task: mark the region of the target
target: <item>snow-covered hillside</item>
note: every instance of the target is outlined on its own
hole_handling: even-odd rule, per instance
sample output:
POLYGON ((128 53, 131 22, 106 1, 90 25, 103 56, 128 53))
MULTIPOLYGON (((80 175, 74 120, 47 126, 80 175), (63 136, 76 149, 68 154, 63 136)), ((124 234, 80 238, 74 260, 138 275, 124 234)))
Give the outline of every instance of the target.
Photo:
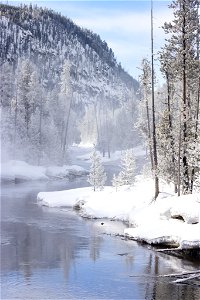
POLYGON ((2 160, 9 159, 24 160, 31 164, 39 163, 62 164, 67 163, 67 154, 65 150, 73 143, 87 142, 94 143, 103 151, 108 151, 127 148, 127 145, 136 143, 134 138, 139 135, 132 131, 128 132, 126 128, 132 126, 136 117, 137 91, 139 84, 118 63, 112 50, 99 36, 89 30, 80 28, 70 20, 50 10, 25 5, 18 7, 0 4, 1 17, 0 22, 1 41, 0 56, 1 67, 0 78, 0 85, 2 109, 2 160))

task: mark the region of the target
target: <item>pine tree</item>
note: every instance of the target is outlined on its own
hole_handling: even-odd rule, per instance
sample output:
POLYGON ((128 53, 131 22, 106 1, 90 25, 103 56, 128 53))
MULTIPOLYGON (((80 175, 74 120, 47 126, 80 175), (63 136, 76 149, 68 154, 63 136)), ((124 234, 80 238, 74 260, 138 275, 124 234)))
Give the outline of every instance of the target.
POLYGON ((197 139, 197 128, 199 109, 199 80, 200 76, 199 53, 198 39, 199 33, 198 0, 175 0, 170 6, 174 11, 174 18, 173 22, 164 24, 165 32, 170 34, 170 38, 168 39, 163 51, 161 59, 162 68, 166 76, 168 88, 168 112, 170 132, 169 139, 172 149, 171 153, 175 164, 175 155, 177 155, 177 163, 176 168, 178 171, 178 193, 180 196, 180 190, 181 186, 184 194, 188 193, 192 191, 192 186, 194 169, 191 171, 189 150, 190 144, 197 139), (172 111, 169 107, 172 103, 172 98, 175 103, 179 113, 178 119, 174 111, 172 111), (175 147, 175 138, 171 135, 172 131, 172 126, 177 130, 175 134, 179 141, 176 150, 175 147), (174 121, 177 125, 173 126, 174 121))
POLYGON ((151 164, 151 168, 153 171, 154 166, 153 159, 152 138, 152 129, 151 110, 151 77, 152 75, 150 63, 147 59, 143 59, 141 67, 142 67, 142 74, 140 77, 140 87, 143 98, 140 103, 139 108, 139 112, 138 121, 136 126, 141 132, 147 142, 147 145, 149 152, 151 164))
POLYGON ((113 176, 112 183, 113 187, 115 187, 116 191, 117 191, 119 187, 123 185, 123 181, 122 180, 120 172, 118 176, 117 177, 115 173, 113 176))
POLYGON ((122 156, 121 163, 122 167, 122 171, 119 173, 118 178, 119 185, 133 185, 135 180, 135 159, 133 151, 133 149, 129 149, 129 150, 124 151, 122 156))
POLYGON ((98 189, 102 190, 106 181, 107 177, 101 162, 100 157, 97 153, 95 148, 91 157, 92 164, 91 165, 90 172, 88 176, 88 180, 87 181, 93 186, 93 190, 96 191, 98 189))

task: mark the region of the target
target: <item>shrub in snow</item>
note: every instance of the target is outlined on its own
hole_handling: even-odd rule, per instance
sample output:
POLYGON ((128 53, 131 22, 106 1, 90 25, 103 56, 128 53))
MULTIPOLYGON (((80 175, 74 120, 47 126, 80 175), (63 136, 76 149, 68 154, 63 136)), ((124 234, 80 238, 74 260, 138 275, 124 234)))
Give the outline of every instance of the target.
POLYGON ((122 185, 133 185, 135 178, 135 160, 134 156, 133 149, 130 149, 123 152, 121 161, 122 169, 122 170, 117 177, 115 175, 113 178, 113 186, 117 187, 116 188, 122 185))
POLYGON ((91 157, 92 164, 91 165, 90 172, 88 176, 88 180, 87 181, 93 186, 94 192, 97 188, 98 189, 102 190, 106 181, 107 177, 101 162, 100 157, 95 150, 94 151, 91 157))

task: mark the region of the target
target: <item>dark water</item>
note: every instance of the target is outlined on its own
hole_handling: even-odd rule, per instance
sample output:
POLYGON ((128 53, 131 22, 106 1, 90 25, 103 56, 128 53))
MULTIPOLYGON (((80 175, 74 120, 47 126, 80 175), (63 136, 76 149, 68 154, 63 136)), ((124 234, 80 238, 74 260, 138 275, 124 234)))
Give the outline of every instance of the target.
MULTIPOLYGON (((156 277, 158 275, 176 273, 184 271, 192 271, 199 268, 198 264, 159 254, 147 247, 143 247, 132 241, 126 241, 119 237, 104 235, 98 220, 89 220, 83 219, 70 209, 66 210, 51 209, 38 206, 36 202, 36 196, 39 191, 65 189, 83 186, 85 182, 80 180, 69 183, 62 182, 52 183, 30 183, 2 186, 1 193, 2 198, 1 211, 2 232, 1 239, 1 299, 136 299, 166 299, 195 300, 200 299, 200 290, 198 286, 178 284, 173 283, 171 278, 156 277)), ((125 226, 120 223, 113 222, 113 226, 125 226)))

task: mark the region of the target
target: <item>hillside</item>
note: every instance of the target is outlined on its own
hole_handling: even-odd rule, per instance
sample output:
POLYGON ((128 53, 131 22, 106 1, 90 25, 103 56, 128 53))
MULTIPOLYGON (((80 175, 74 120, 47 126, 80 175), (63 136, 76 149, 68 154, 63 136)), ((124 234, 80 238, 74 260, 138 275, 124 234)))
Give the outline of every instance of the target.
MULTIPOLYGON (((13 106, 12 99, 16 97, 17 86, 19 83, 18 77, 23 68, 29 69, 29 80, 34 73, 37 78, 34 79, 43 91, 42 94, 49 98, 44 101, 46 105, 46 112, 42 112, 42 115, 48 117, 52 114, 51 110, 55 111, 55 100, 60 94, 61 79, 64 65, 66 61, 69 66, 69 81, 71 88, 73 101, 72 106, 73 114, 70 112, 70 118, 74 113, 74 122, 72 127, 78 128, 76 134, 71 134, 77 138, 70 138, 68 133, 68 144, 77 140, 82 140, 80 136, 80 126, 84 127, 79 121, 85 116, 88 121, 86 114, 91 110, 91 106, 96 108, 98 115, 95 120, 93 114, 93 123, 89 127, 96 128, 89 139, 98 139, 98 144, 100 141, 100 136, 104 135, 100 128, 106 121, 102 119, 102 115, 107 115, 122 107, 129 101, 130 97, 135 99, 135 92, 138 87, 138 83, 126 72, 117 61, 113 52, 103 40, 96 34, 87 29, 82 29, 69 19, 59 14, 45 8, 40 8, 26 5, 18 7, 0 4, 0 37, 1 41, 0 48, 0 57, 1 67, 3 71, 1 81, 1 100, 3 107, 7 108, 13 106), (30 63, 30 67, 23 65, 25 61, 30 63), (48 109, 54 104, 54 108, 48 109)), ((33 109, 28 107, 33 104, 24 105, 25 100, 21 99, 23 109, 18 109, 18 114, 17 118, 19 118, 19 111, 24 110, 26 127, 31 127, 31 120, 32 116, 27 116, 28 113, 35 113, 38 106, 38 111, 41 105, 35 103, 33 109)), ((65 139, 64 126, 58 119, 58 116, 54 117, 54 122, 61 140, 65 139)), ((84 141, 87 141, 89 132, 85 135, 86 127, 82 131, 82 136, 85 136, 84 141)), ((12 137, 11 144, 16 138, 12 137)), ((39 113, 41 122, 41 111, 39 113)), ((16 123, 12 125, 16 128, 16 123)), ((30 95, 31 91, 26 92, 30 95)), ((23 124, 17 127, 21 128, 23 124)), ((27 135, 30 136, 27 129, 27 135)), ((24 119, 22 115, 20 119, 24 119)))

